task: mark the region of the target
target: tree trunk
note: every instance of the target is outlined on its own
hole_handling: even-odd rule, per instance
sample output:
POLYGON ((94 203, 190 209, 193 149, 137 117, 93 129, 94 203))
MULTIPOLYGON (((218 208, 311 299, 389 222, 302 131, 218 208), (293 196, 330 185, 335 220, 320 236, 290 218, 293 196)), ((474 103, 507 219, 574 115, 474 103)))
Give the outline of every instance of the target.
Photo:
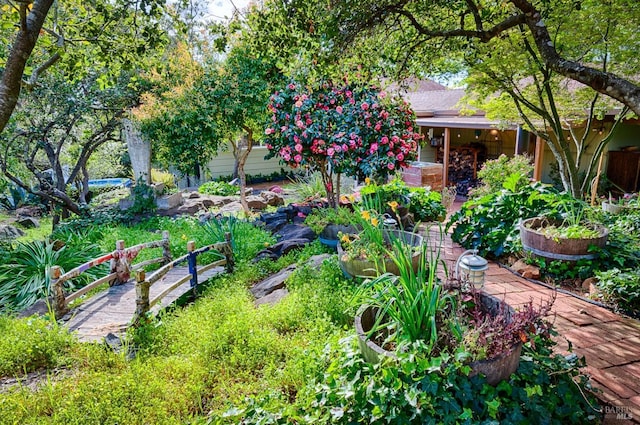
POLYGON ((86 162, 81 166, 82 174, 82 178, 81 183, 79 188, 79 204, 88 204, 88 200, 89 186, 88 182, 89 180, 89 174, 86 166, 86 162))
POLYGON ((134 181, 138 182, 142 178, 145 184, 151 184, 151 143, 143 139, 140 132, 131 120, 124 118, 122 121, 124 131, 123 133, 126 141, 134 175, 134 181))
POLYGON ((250 153, 252 149, 253 141, 253 130, 245 125, 244 129, 247 133, 247 145, 245 150, 239 154, 238 163, 238 172, 240 179, 240 201, 244 211, 247 216, 248 216, 250 212, 246 198, 246 175, 244 170, 244 166, 246 162, 247 158, 250 153))
POLYGON ((27 15, 27 7, 26 3, 19 3, 21 19, 20 27, 10 51, 4 68, 0 82, 0 134, 4 130, 16 106, 20 93, 22 80, 26 64, 35 46, 47 14, 54 0, 34 0, 30 11, 27 15))

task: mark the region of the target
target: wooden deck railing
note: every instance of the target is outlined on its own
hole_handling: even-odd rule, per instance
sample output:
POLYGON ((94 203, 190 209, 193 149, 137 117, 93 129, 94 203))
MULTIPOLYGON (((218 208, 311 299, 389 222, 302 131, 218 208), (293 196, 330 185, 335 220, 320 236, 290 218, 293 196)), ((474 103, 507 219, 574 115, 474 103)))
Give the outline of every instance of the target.
POLYGON ((187 243, 188 254, 172 262, 169 240, 169 233, 165 231, 162 235, 162 239, 136 245, 125 249, 125 241, 121 240, 116 242, 116 249, 112 252, 87 262, 63 274, 61 268, 57 266, 51 267, 51 284, 54 296, 54 309, 56 318, 62 318, 69 310, 69 303, 97 287, 108 282, 110 286, 125 283, 131 278, 131 271, 136 272, 136 287, 137 297, 136 304, 147 308, 136 308, 137 315, 140 309, 142 315, 163 297, 186 281, 191 279, 191 286, 195 288, 198 283, 197 274, 217 266, 226 265, 227 271, 233 271, 233 253, 231 247, 229 234, 225 235, 226 241, 195 250, 195 243, 191 241, 187 243), (146 302, 143 297, 144 287, 137 279, 141 276, 144 283, 144 267, 153 264, 160 263, 164 266, 152 273, 147 281, 149 286, 158 280, 174 267, 186 261, 189 265, 189 274, 183 278, 179 280, 179 284, 173 285, 157 297, 150 303, 148 299, 148 286, 146 290, 146 302), (66 281, 77 277, 89 269, 110 260, 110 273, 69 295, 65 295, 63 285, 66 281), (197 268, 197 255, 212 250, 217 250, 220 254, 221 259, 210 264, 197 268), (153 248, 162 248, 162 256, 131 265, 132 262, 142 250, 153 248))

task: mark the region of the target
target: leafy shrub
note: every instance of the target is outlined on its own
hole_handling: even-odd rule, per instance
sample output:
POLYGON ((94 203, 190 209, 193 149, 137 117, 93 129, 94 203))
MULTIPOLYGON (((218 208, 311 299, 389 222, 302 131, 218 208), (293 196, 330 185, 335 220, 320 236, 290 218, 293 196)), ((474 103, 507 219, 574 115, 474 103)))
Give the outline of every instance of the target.
POLYGON ((538 182, 523 187, 518 190, 517 185, 520 176, 515 174, 506 181, 503 189, 477 199, 472 199, 464 203, 459 211, 454 214, 447 225, 447 230, 453 227, 452 240, 469 249, 474 248, 479 250, 480 255, 497 257, 519 251, 521 247, 517 225, 521 220, 556 211, 554 206, 558 199, 564 199, 553 189, 538 182))
POLYGON ((56 228, 53 233, 52 238, 56 238, 64 240, 66 238, 55 236, 59 233, 74 232, 83 232, 91 227, 114 226, 121 222, 125 219, 125 215, 120 212, 120 210, 113 209, 109 210, 92 210, 87 214, 79 217, 75 216, 68 220, 61 222, 56 228))
POLYGON ((321 197, 324 193, 324 185, 321 174, 316 172, 315 173, 311 173, 305 176, 301 175, 296 176, 292 179, 293 183, 291 187, 298 197, 302 200, 316 199, 321 197))
POLYGON ((174 174, 156 169, 151 169, 151 179, 153 183, 160 183, 164 184, 165 188, 172 189, 176 187, 174 174))
POLYGON ((204 226, 204 230, 210 237, 210 243, 221 242, 225 240, 225 233, 230 233, 232 246, 235 260, 245 261, 254 258, 257 253, 266 246, 265 244, 269 245, 274 242, 274 238, 267 232, 262 229, 258 228, 247 222, 230 216, 226 216, 209 220, 204 226))
MULTIPOLYGON (((117 192, 123 189, 126 189, 128 193, 128 189, 122 187, 117 185, 104 185, 106 186, 92 187, 89 191, 89 196, 87 199, 93 202, 95 198, 99 196, 102 198, 106 197, 108 193, 109 194, 117 192)), ((71 198, 75 199, 79 199, 79 192, 76 186, 72 185, 66 185, 66 192, 71 198)))
POLYGON ((11 185, 6 189, 5 193, 0 194, 0 205, 8 210, 14 210, 24 205, 26 201, 27 194, 25 190, 15 185, 11 185))
POLYGON ((598 280, 597 286, 602 292, 604 299, 615 304, 624 310, 640 311, 640 268, 634 269, 626 269, 622 270, 615 268, 610 270, 596 273, 598 280))
POLYGON ((287 280, 287 288, 296 295, 296 304, 309 314, 319 318, 326 317, 339 327, 352 323, 352 300, 357 289, 353 284, 351 280, 346 278, 339 266, 337 256, 332 256, 321 264, 319 269, 306 266, 300 268, 287 280))
MULTIPOLYGON (((11 252, 11 258, 9 262, 0 265, 0 308, 3 312, 21 310, 33 304, 39 299, 49 297, 51 289, 50 268, 55 265, 60 266, 64 272, 97 257, 100 253, 98 247, 92 244, 87 244, 77 247, 70 247, 64 246, 58 249, 54 242, 46 241, 35 241, 28 243, 22 243, 18 242, 11 252)), ((106 274, 104 267, 95 267, 88 270, 76 279, 65 281, 65 289, 77 289, 106 274)))
MULTIPOLYGON (((281 170, 266 174, 259 173, 255 174, 246 174, 246 180, 247 184, 264 182, 279 181, 289 179, 294 180, 300 175, 299 171, 294 170, 288 171, 282 168, 279 169, 281 170)), ((229 182, 238 176, 228 175, 223 175, 216 177, 216 180, 219 181, 229 182)))
POLYGON ((442 197, 439 192, 431 191, 421 187, 410 188, 408 196, 410 201, 409 207, 409 211, 413 214, 416 221, 426 222, 433 221, 443 221, 446 215, 446 210, 442 202, 442 197))
POLYGON ((440 193, 429 190, 423 187, 408 187, 401 179, 397 178, 384 185, 368 184, 360 190, 364 201, 369 203, 373 198, 377 198, 375 202, 380 204, 384 208, 391 202, 397 202, 400 204, 407 204, 409 212, 413 214, 416 221, 426 222, 430 221, 443 220, 446 215, 446 210, 442 203, 442 197, 440 193))
POLYGON ((531 162, 531 158, 525 155, 516 155, 510 158, 503 154, 496 159, 486 161, 478 172, 478 177, 482 184, 470 191, 470 197, 479 198, 501 190, 507 178, 514 174, 518 175, 519 177, 515 184, 515 190, 517 191, 529 184, 529 179, 533 171, 533 166, 531 162))
POLYGON ((345 207, 338 207, 334 208, 329 207, 325 208, 314 208, 310 214, 305 219, 305 224, 312 229, 315 233, 320 234, 324 228, 326 226, 330 224, 343 225, 348 225, 354 223, 353 211, 345 207))
POLYGON ((198 192, 203 194, 221 196, 229 196, 238 194, 239 189, 238 186, 233 185, 229 183, 220 181, 211 181, 203 184, 198 188, 198 192))
POLYGON ((608 241, 607 244, 599 253, 600 271, 617 267, 622 269, 629 268, 636 268, 640 267, 640 210, 635 210, 627 213, 615 215, 600 213, 595 219, 605 225, 609 231, 608 241))
MULTIPOLYGON (((470 368, 457 360, 465 354, 434 356, 426 354, 399 355, 398 362, 389 361, 371 365, 364 361, 352 337, 341 340, 334 359, 335 345, 327 349, 324 356, 329 366, 318 377, 315 384, 308 385, 298 396, 298 405, 291 407, 283 397, 272 393, 262 399, 250 399, 244 409, 234 409, 227 412, 226 420, 235 423, 279 423, 340 424, 369 423, 373 424, 400 423, 440 424, 477 423, 546 424, 550 423, 567 424, 599 423, 599 412, 593 408, 597 405, 584 376, 578 370, 584 364, 574 355, 565 357, 551 353, 551 340, 538 338, 534 349, 532 344, 525 344, 518 371, 507 380, 494 387, 486 384, 485 379, 479 376, 468 378, 470 368)), ((226 423, 221 417, 218 423, 226 423)))
POLYGON ((0 316, 0 360, 0 377, 7 376, 16 376, 43 368, 51 368, 59 366, 65 361, 65 357, 74 342, 74 338, 66 329, 44 319, 35 317, 24 319, 15 319, 4 316, 0 316))
POLYGON ((134 203, 126 212, 132 215, 137 215, 155 212, 157 208, 155 200, 155 194, 153 188, 142 181, 140 178, 134 187, 132 193, 134 203))

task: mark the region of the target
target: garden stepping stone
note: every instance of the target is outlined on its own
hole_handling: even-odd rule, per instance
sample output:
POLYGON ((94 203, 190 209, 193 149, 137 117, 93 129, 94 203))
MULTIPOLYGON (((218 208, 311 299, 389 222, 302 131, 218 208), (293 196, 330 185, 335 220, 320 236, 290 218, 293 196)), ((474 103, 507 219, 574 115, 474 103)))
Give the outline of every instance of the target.
POLYGON ((271 305, 278 303, 282 299, 289 294, 287 288, 282 288, 274 291, 268 295, 255 300, 255 307, 266 304, 271 305))
POLYGON ((257 300, 264 297, 279 289, 284 288, 286 279, 295 271, 297 265, 291 265, 277 273, 257 283, 250 288, 250 291, 257 300))

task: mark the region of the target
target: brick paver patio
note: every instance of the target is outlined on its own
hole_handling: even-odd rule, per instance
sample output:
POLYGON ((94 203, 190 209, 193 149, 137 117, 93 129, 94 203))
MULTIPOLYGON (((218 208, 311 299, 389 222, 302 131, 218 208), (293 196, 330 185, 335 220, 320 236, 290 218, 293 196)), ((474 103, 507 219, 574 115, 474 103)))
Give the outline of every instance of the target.
MULTIPOLYGON (((640 423, 640 322, 614 313, 606 309, 569 295, 557 292, 544 286, 527 280, 491 261, 486 274, 485 291, 504 299, 514 307, 533 301, 535 306, 541 301, 556 297, 552 310, 555 315, 555 327, 559 334, 557 350, 565 354, 571 341, 574 353, 585 357, 587 365, 585 372, 591 376, 593 385, 601 390, 597 397, 613 406, 606 409, 605 423, 610 424, 618 423, 623 424, 640 423)), ((439 245, 443 248, 442 253, 451 274, 454 269, 456 260, 465 249, 452 242, 447 234, 439 245)), ((438 231, 432 229, 430 239, 434 241, 440 238, 438 231)))

